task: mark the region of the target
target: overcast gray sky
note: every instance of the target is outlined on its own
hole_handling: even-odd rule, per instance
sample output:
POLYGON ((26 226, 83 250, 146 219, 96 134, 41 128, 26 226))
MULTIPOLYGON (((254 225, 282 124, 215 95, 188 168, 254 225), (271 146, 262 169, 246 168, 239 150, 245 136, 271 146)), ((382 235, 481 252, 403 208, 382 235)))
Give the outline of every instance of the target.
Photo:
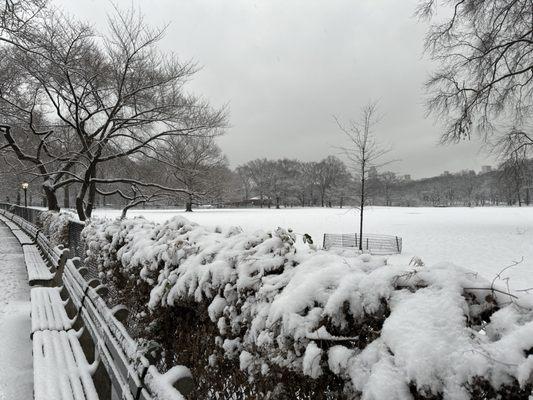
MULTIPOLYGON (((389 167, 399 173, 420 177, 436 175, 445 170, 479 169, 481 165, 494 163, 479 151, 480 142, 467 142, 451 146, 437 146, 441 128, 431 119, 425 119, 423 82, 433 67, 423 56, 423 42, 426 26, 412 16, 417 0, 154 0, 115 0, 119 7, 128 8, 132 3, 144 13, 148 22, 155 25, 170 24, 162 45, 183 59, 196 61, 203 67, 190 84, 190 90, 207 98, 216 106, 229 105, 231 127, 219 141, 232 166, 260 157, 275 158, 287 157, 305 160, 316 160, 338 152, 335 148, 344 141, 331 116, 336 115, 342 120, 358 117, 360 108, 371 99, 378 99, 384 117, 377 130, 380 140, 393 146, 392 158, 402 160, 389 167)), ((110 0, 55 0, 67 11, 100 27, 106 13, 112 10, 110 0)))

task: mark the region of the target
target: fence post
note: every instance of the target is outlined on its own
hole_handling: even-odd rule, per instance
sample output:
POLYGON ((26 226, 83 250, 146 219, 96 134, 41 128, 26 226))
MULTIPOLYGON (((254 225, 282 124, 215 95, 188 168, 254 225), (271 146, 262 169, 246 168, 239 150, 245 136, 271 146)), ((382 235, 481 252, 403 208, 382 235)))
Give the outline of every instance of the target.
POLYGON ((369 249, 369 239, 367 236, 366 241, 366 248, 368 252, 369 249))
POLYGON ((398 254, 400 254, 400 247, 398 238, 396 235, 395 240, 396 238, 396 242, 398 254))
POLYGON ((357 237, 357 233, 355 233, 355 248, 356 248, 360 247, 358 245, 357 237))
POLYGON ((326 233, 324 233, 323 238, 323 248, 326 249, 326 233))

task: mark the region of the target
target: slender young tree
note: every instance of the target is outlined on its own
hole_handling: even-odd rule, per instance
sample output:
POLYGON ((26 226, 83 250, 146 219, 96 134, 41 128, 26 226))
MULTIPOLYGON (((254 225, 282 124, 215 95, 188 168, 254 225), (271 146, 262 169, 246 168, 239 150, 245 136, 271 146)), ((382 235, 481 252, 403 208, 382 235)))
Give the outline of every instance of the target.
POLYGON ((337 125, 348 141, 347 145, 340 148, 348 160, 359 183, 358 200, 359 198, 359 249, 363 250, 363 232, 364 210, 368 200, 369 191, 367 185, 369 171, 372 167, 378 168, 391 162, 391 161, 384 162, 382 158, 389 153, 391 149, 381 145, 377 140, 375 130, 374 130, 380 119, 378 108, 376 102, 370 102, 362 108, 359 120, 350 120, 347 125, 343 124, 335 117, 337 125))

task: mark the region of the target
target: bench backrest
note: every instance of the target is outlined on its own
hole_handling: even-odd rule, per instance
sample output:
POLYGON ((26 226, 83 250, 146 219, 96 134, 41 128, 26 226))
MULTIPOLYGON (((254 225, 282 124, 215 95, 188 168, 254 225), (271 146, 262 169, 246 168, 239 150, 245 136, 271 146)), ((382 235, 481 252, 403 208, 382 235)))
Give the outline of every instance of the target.
MULTIPOLYGON (((79 267, 69 258, 65 267, 63 275, 63 282, 70 295, 74 305, 79 310, 88 331, 91 336, 114 388, 119 391, 119 398, 150 400, 154 398, 150 392, 148 382, 156 380, 154 374, 155 369, 145 356, 140 356, 141 352, 135 341, 130 337, 124 326, 119 320, 124 318, 128 315, 124 306, 118 306, 113 309, 109 309, 99 293, 106 293, 106 288, 96 280, 87 282, 82 275, 83 267, 79 267)), ((170 388, 176 390, 176 399, 181 394, 188 394, 192 388, 192 377, 185 377, 170 388)))
POLYGON ((12 221, 18 225, 23 231, 25 231, 38 246, 50 264, 54 271, 63 267, 66 260, 67 255, 65 250, 61 248, 52 246, 46 236, 35 225, 18 216, 14 215, 12 221))
POLYGON ((37 227, 21 217, 14 215, 12 219, 13 222, 20 226, 22 230, 23 230, 34 239, 35 239, 36 235, 38 234, 39 230, 37 227))
POLYGON ((48 240, 45 235, 41 232, 39 232, 36 237, 37 244, 48 259, 52 265, 56 269, 61 266, 62 260, 64 249, 57 247, 53 247, 48 240))

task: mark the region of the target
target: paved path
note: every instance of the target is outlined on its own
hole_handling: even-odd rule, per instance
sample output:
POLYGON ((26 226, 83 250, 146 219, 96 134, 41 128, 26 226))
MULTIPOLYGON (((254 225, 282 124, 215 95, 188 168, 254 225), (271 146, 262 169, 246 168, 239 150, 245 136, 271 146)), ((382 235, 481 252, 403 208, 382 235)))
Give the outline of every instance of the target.
POLYGON ((32 399, 33 391, 32 344, 30 338, 30 291, 21 246, 6 225, 0 221, 0 400, 32 399))

